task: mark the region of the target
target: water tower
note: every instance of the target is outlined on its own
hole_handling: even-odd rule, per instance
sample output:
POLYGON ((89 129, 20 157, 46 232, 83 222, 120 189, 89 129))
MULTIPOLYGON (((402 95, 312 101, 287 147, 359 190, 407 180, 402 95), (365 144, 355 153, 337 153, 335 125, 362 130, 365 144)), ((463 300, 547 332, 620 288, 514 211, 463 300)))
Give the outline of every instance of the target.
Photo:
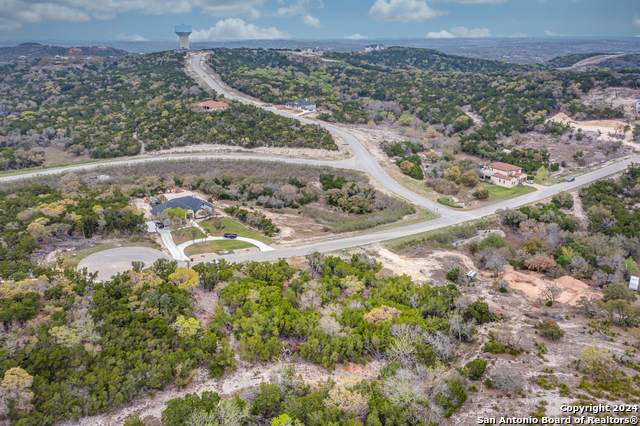
POLYGON ((180 42, 180 49, 189 50, 189 40, 188 38, 192 31, 191 26, 182 24, 175 26, 175 33, 179 36, 180 42))

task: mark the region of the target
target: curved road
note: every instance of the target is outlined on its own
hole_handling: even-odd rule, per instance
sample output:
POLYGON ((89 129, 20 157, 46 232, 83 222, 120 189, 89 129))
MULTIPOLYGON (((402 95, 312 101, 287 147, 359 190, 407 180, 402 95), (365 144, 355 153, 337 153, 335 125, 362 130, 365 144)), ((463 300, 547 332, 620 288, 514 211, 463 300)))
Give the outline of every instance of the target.
MULTIPOLYGON (((363 171, 369 174, 381 184, 396 194, 422 207, 436 211, 440 214, 440 218, 426 222, 323 243, 229 257, 232 261, 259 260, 271 260, 310 253, 315 250, 326 252, 393 239, 462 223, 489 215, 502 208, 513 208, 541 200, 564 190, 569 190, 593 181, 598 180, 625 169, 633 162, 640 163, 640 156, 625 160, 581 176, 571 183, 567 182, 547 188, 510 200, 471 211, 459 211, 439 205, 416 194, 407 189, 388 176, 362 144, 350 133, 325 123, 318 122, 254 104, 273 113, 292 118, 306 124, 318 125, 339 136, 347 142, 354 153, 353 157, 347 160, 329 161, 259 156, 229 155, 208 155, 172 156, 152 158, 143 158, 113 161, 96 164, 89 164, 3 177, 0 177, 0 182, 61 173, 77 170, 89 170, 120 165, 128 165, 158 161, 184 160, 193 159, 201 160, 214 159, 276 161, 317 166, 326 166, 363 171)), ((245 103, 251 102, 228 93, 201 68, 200 64, 203 54, 199 54, 192 58, 191 65, 194 71, 216 92, 228 98, 245 103)))
MULTIPOLYGON (((351 134, 328 124, 316 122, 280 111, 254 104, 259 107, 280 115, 296 119, 303 123, 319 125, 329 131, 343 138, 354 152, 354 157, 345 161, 350 163, 354 162, 359 165, 358 169, 368 173, 381 184, 398 195, 420 206, 440 213, 441 217, 435 220, 408 226, 328 242, 237 256, 230 256, 229 260, 241 262, 247 260, 274 260, 295 255, 305 255, 317 250, 323 252, 338 250, 356 246, 369 244, 415 234, 462 223, 467 221, 481 218, 494 213, 499 209, 517 207, 541 200, 562 191, 572 189, 623 170, 633 162, 640 163, 640 156, 617 163, 581 176, 571 183, 567 182, 482 208, 469 211, 461 211, 444 207, 422 197, 405 188, 389 177, 362 144, 351 134)), ((250 102, 229 93, 201 68, 200 63, 204 54, 197 54, 192 58, 191 65, 193 70, 217 93, 231 99, 246 103, 250 102)))

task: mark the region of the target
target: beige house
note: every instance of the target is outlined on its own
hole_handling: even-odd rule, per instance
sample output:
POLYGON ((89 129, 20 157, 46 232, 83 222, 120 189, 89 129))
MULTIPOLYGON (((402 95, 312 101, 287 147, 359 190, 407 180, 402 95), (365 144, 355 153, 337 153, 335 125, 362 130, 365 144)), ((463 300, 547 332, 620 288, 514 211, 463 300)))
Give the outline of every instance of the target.
POLYGON ((197 107, 204 111, 215 111, 227 109, 229 105, 225 103, 210 100, 208 101, 201 102, 197 104, 197 107))
POLYGON ((527 178, 527 175, 523 173, 521 167, 501 162, 495 162, 485 166, 482 170, 485 179, 489 179, 492 184, 508 188, 511 188, 525 182, 527 178))

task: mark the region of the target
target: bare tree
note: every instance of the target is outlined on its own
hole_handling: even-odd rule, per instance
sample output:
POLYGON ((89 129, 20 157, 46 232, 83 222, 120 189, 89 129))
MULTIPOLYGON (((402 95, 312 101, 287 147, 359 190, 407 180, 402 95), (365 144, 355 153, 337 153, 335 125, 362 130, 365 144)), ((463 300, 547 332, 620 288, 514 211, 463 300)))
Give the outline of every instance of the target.
POLYGON ((550 302, 555 303, 557 299, 563 292, 562 288, 554 282, 548 282, 541 290, 543 296, 550 302))
POLYGON ((319 278, 322 274, 325 263, 324 255, 317 251, 315 251, 311 254, 306 256, 307 261, 309 262, 311 273, 312 278, 319 278))
POLYGON ((457 341, 462 342, 463 340, 470 339, 473 334, 475 330, 475 318, 470 321, 466 321, 458 311, 454 311, 448 318, 449 328, 449 333, 459 340, 457 341))
POLYGON ((437 357, 445 364, 449 363, 455 357, 458 344, 453 338, 437 330, 435 334, 424 333, 423 338, 426 343, 430 344, 437 357))
POLYGON ((497 277, 499 272, 504 272, 504 267, 508 262, 507 252, 502 251, 498 249, 492 248, 484 249, 478 253, 478 258, 482 260, 484 264, 487 269, 492 269, 494 273, 494 277, 497 277))

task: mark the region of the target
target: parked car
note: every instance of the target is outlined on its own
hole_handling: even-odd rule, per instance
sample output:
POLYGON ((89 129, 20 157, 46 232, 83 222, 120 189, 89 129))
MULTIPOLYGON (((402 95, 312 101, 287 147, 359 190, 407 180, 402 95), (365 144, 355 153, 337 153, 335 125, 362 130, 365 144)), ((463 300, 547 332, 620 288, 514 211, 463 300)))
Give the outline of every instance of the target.
POLYGON ((567 182, 574 182, 576 179, 574 177, 570 177, 572 178, 567 179, 567 182))
POLYGON ((155 223, 157 224, 156 225, 157 229, 164 229, 165 226, 163 222, 159 221, 155 223))
POLYGON ((534 181, 532 180, 526 180, 526 183, 529 184, 534 184, 534 181))

